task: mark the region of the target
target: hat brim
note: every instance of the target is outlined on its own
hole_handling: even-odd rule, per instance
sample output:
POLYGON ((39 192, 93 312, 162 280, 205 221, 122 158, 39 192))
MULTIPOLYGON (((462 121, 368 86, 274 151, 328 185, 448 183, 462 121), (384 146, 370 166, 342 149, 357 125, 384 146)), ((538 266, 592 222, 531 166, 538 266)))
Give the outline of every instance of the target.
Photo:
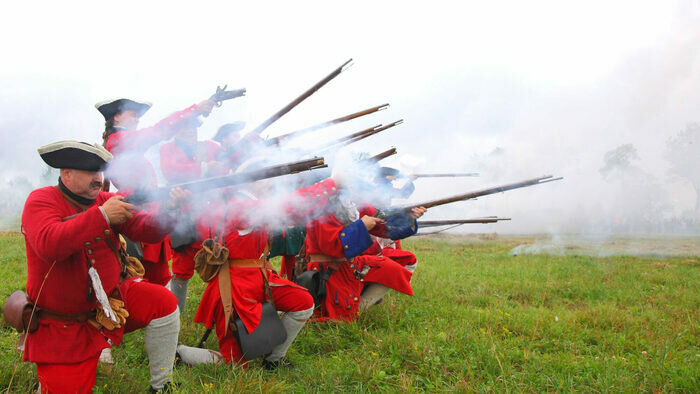
POLYGON ((89 171, 103 171, 107 164, 112 159, 112 155, 105 149, 98 145, 91 145, 87 143, 75 141, 59 141, 39 148, 38 152, 45 163, 54 168, 65 169, 75 169, 89 171))
POLYGON ((104 116, 106 120, 113 118, 117 114, 129 110, 134 110, 139 118, 142 116, 151 108, 152 104, 147 102, 141 102, 124 98, 107 100, 95 104, 96 109, 104 116))

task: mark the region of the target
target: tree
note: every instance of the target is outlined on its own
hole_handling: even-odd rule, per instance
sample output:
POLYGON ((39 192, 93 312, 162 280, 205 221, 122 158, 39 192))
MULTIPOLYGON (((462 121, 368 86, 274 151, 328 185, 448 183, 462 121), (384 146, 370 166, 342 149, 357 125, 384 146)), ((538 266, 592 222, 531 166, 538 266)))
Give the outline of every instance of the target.
POLYGON ((689 181, 695 190, 696 196, 695 213, 700 215, 700 125, 696 123, 691 123, 686 126, 685 130, 680 131, 677 135, 668 139, 666 157, 672 165, 671 172, 676 175, 689 181))

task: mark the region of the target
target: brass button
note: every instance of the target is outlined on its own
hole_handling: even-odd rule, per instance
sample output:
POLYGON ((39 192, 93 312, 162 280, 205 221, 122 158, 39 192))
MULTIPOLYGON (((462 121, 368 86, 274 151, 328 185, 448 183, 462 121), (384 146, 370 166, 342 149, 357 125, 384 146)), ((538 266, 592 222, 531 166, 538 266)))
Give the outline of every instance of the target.
POLYGON ((101 241, 101 238, 99 237, 95 237, 95 241, 97 242, 101 241))
POLYGON ((323 195, 327 195, 328 194, 325 190, 323 193, 323 195))
POLYGON ((331 189, 332 191, 336 191, 336 187, 332 187, 331 189))
POLYGON ((91 263, 95 264, 94 263, 97 261, 95 259, 91 259, 91 263))
POLYGON ((358 302, 358 298, 356 297, 354 297, 354 302, 358 302))
POLYGON ((93 254, 93 250, 92 249, 88 249, 87 253, 88 251, 88 254, 93 254))
POLYGON ((387 225, 386 227, 387 229, 391 229, 391 226, 387 225))
POLYGON ((345 245, 344 248, 347 249, 350 247, 347 245, 345 245))
POLYGON ((109 229, 105 229, 107 230, 104 230, 104 234, 106 235, 110 235, 111 233, 111 231, 109 229))
POLYGON ((91 244, 88 240, 84 245, 87 247, 89 247, 91 244))
POLYGON ((343 233, 342 231, 340 234, 341 237, 344 237, 345 235, 344 231, 343 233))

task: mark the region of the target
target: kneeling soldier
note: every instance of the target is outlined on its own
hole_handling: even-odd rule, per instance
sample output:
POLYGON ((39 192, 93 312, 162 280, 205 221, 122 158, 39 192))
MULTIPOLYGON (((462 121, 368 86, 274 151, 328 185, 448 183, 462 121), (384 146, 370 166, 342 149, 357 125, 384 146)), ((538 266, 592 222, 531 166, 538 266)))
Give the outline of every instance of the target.
POLYGON ((118 346, 124 333, 145 327, 145 345, 149 360, 151 391, 168 390, 180 327, 179 312, 176 298, 164 287, 141 281, 133 269, 138 264, 120 257, 120 233, 133 240, 153 243, 160 242, 174 227, 178 211, 188 194, 179 189, 172 191, 164 213, 152 214, 137 210, 121 196, 101 191, 103 176, 101 171, 112 156, 103 147, 75 141, 61 141, 38 148, 42 159, 52 167, 61 169, 58 185, 34 190, 27 198, 22 217, 22 231, 25 237, 28 269, 27 288, 29 303, 35 305, 32 315, 23 323, 27 331, 24 360, 36 363, 41 392, 90 392, 95 383, 98 358, 102 350, 109 347, 108 339, 118 346))

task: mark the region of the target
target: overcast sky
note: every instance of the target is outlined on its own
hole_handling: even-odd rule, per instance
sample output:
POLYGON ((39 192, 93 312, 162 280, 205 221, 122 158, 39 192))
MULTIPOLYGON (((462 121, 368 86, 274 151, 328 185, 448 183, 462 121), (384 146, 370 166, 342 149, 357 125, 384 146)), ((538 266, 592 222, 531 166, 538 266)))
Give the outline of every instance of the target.
POLYGON ((100 143, 104 120, 94 107, 96 101, 124 96, 154 102, 153 108, 141 119, 144 126, 211 95, 218 84, 247 88, 247 96, 217 107, 200 130, 200 138, 210 138, 221 123, 242 119, 255 126, 349 58, 354 58, 353 66, 267 130, 272 136, 387 102, 391 109, 326 131, 334 136, 403 118, 407 122, 354 147, 374 154, 396 145, 400 155, 385 162, 415 171, 479 171, 483 176, 446 183, 435 180, 418 180, 415 201, 550 173, 567 177, 564 181, 464 203, 430 213, 432 219, 488 215, 510 216, 514 221, 480 227, 477 231, 603 231, 600 223, 626 205, 647 209, 624 185, 612 185, 599 175, 605 153, 625 143, 637 148, 639 169, 660 182, 671 207, 663 215, 679 215, 693 207, 697 196, 686 181, 668 178, 668 164, 664 158, 666 141, 692 122, 700 122, 700 102, 698 50, 700 46, 700 3, 693 1, 615 1, 331 2, 219 2, 89 1, 81 2, 7 2, 0 17, 3 56, 0 71, 0 186, 21 175, 36 183, 44 166, 35 151, 39 145, 66 138, 100 143))

